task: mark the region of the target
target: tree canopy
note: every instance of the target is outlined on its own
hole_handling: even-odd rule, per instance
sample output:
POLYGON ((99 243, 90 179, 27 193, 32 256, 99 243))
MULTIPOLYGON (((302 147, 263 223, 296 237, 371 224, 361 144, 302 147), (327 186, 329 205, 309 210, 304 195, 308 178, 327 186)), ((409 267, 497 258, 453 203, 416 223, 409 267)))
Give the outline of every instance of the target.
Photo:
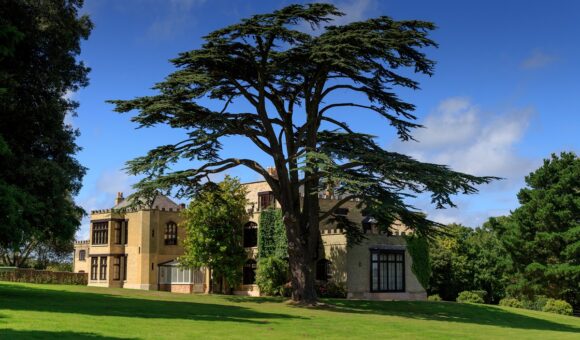
POLYGON ((0 8, 0 251, 9 264, 20 265, 40 241, 50 244, 66 240, 72 242, 84 211, 71 198, 79 192, 85 169, 74 157, 80 148, 74 143, 79 132, 64 122, 65 116, 74 114, 77 103, 69 99, 65 95, 87 85, 89 69, 76 59, 80 53, 80 41, 87 38, 93 26, 87 16, 79 16, 78 9, 83 5, 81 0, 52 1, 6 0, 0 8))
MULTIPOLYGON (((305 5, 291 5, 271 13, 255 15, 204 36, 205 42, 200 48, 181 53, 172 62, 177 70, 155 86, 157 94, 129 100, 112 100, 119 112, 139 111, 132 119, 142 128, 162 124, 187 130, 187 137, 179 143, 161 146, 128 163, 129 173, 146 175, 136 186, 141 193, 152 195, 156 189, 169 190, 176 187, 178 196, 192 195, 207 176, 240 166, 253 170, 267 181, 281 206, 287 233, 294 300, 314 301, 314 264, 319 235, 318 222, 334 215, 334 210, 347 201, 357 199, 386 228, 398 219, 421 235, 438 226, 416 210, 404 200, 416 194, 429 192, 433 203, 439 208, 453 206, 451 194, 476 192, 475 185, 490 182, 493 177, 478 177, 453 171, 446 166, 420 162, 408 156, 383 149, 372 135, 353 129, 335 113, 348 108, 352 119, 363 114, 376 114, 393 127, 401 140, 412 141, 412 130, 421 126, 415 122, 414 105, 403 100, 395 93, 395 88, 419 89, 418 81, 407 75, 414 73, 433 75, 435 62, 426 57, 423 49, 437 46, 428 33, 436 27, 433 23, 415 20, 398 21, 385 16, 339 26, 330 25, 333 19, 343 14, 334 5, 317 3, 305 5), (273 175, 249 153, 230 158, 221 158, 224 138, 238 135, 248 139, 271 159, 277 173, 273 175), (340 199, 333 208, 322 212, 319 206, 319 192, 330 188, 340 199), (176 170, 171 167, 181 159, 194 161, 188 169, 176 170), (202 104, 202 98, 223 104, 218 108, 202 104), (318 28, 318 32, 304 33, 304 25, 318 28), (244 102, 244 106, 232 105, 244 102)), ((347 231, 351 235, 361 229, 350 227, 347 231)))
POLYGON ((213 277, 225 279, 230 288, 234 288, 241 282, 240 269, 246 258, 246 254, 242 244, 243 224, 247 219, 246 204, 246 188, 240 184, 239 180, 226 176, 224 180, 217 184, 210 182, 197 192, 195 197, 184 212, 185 220, 183 224, 186 230, 186 237, 183 242, 185 254, 179 258, 182 265, 196 267, 206 267, 212 271, 213 277))
POLYGON ((551 158, 544 160, 543 165, 525 178, 527 186, 519 191, 518 198, 521 205, 508 218, 491 220, 491 226, 497 231, 504 246, 513 261, 516 279, 509 288, 513 294, 529 296, 542 294, 554 298, 565 299, 577 308, 580 304, 580 160, 574 152, 563 152, 559 155, 552 154, 551 158))

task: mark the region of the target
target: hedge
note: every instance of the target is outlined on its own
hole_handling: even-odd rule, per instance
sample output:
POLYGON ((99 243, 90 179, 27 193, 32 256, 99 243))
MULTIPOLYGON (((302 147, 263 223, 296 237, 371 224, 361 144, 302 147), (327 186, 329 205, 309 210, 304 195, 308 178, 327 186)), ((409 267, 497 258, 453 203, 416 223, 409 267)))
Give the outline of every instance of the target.
POLYGON ((18 268, 13 270, 0 271, 0 281, 20 282, 29 283, 56 284, 79 285, 87 285, 88 279, 88 274, 86 273, 59 272, 40 270, 18 268))

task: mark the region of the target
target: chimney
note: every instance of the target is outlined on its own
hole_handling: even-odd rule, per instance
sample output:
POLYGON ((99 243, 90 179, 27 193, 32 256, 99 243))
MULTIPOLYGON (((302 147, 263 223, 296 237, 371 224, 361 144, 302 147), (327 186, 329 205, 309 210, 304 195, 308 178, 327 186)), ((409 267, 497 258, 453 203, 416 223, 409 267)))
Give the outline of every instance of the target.
POLYGON ((181 209, 185 209, 186 208, 186 204, 185 203, 181 203, 180 206, 181 209))
POLYGON ((115 206, 121 203, 124 199, 123 194, 122 192, 118 192, 117 195, 116 199, 115 200, 115 206))
POLYGON ((277 171, 275 167, 267 167, 267 170, 268 174, 274 178, 278 178, 277 171))

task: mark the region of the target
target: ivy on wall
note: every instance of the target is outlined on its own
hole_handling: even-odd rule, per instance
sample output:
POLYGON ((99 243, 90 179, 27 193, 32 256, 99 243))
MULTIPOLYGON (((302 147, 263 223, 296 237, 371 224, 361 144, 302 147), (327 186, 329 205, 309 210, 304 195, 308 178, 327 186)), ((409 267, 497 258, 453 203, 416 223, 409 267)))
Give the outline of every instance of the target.
POLYGON ((258 257, 263 258, 274 256, 280 258, 288 258, 288 248, 285 227, 283 223, 281 210, 270 208, 262 211, 259 222, 258 243, 258 257))
POLYGON ((429 256, 429 249, 427 240, 425 237, 421 237, 414 235, 404 237, 406 238, 407 248, 412 259, 412 270, 421 285, 427 290, 431 273, 431 268, 429 256))

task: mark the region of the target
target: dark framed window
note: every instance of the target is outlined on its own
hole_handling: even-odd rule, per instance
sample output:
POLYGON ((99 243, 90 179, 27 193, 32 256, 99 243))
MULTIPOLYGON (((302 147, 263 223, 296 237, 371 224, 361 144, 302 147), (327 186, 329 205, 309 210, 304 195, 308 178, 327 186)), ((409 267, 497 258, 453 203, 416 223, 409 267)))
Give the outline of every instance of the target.
POLYGON ((92 239, 92 244, 94 245, 107 244, 108 242, 108 222, 104 221, 106 222, 94 222, 93 224, 92 239))
POLYGON ((275 199, 272 191, 267 191, 269 192, 259 192, 258 195, 258 208, 259 210, 263 210, 268 208, 274 206, 275 202, 275 199))
POLYGON ((120 280, 121 270, 121 260, 120 256, 115 256, 113 259, 113 279, 116 280, 120 280))
POLYGON ((243 234, 243 246, 246 247, 255 247, 257 246, 258 228, 257 224, 253 222, 249 222, 244 225, 243 234))
POLYGON ((127 278, 127 260, 128 256, 126 255, 125 254, 123 261, 123 280, 126 280, 127 278))
POLYGON ((167 245, 177 245, 177 225, 172 222, 168 222, 165 227, 164 240, 164 244, 167 245))
POLYGON ((403 250, 371 250, 371 292, 405 292, 405 255, 403 250))
POLYGON ((107 276, 107 258, 106 256, 104 257, 100 257, 99 280, 106 280, 107 276))
POLYGON ((331 263, 329 260, 325 259, 321 259, 317 261, 316 266, 316 280, 323 281, 328 281, 331 277, 331 273, 330 269, 331 263))
POLYGON ((248 259, 244 265, 243 270, 243 284, 245 285, 250 284, 254 284, 255 282, 255 273, 257 266, 256 260, 248 259))
POLYGON ((122 236, 122 223, 121 221, 117 221, 113 223, 115 223, 114 230, 114 244, 121 244, 122 242, 121 238, 122 236))
POLYGON ((97 280, 98 262, 98 257, 91 257, 91 280, 97 280))
POLYGON ((124 226, 124 245, 127 245, 128 243, 128 220, 126 220, 123 222, 124 226))
POLYGON ((349 209, 347 208, 337 208, 334 210, 334 214, 338 216, 347 216, 349 212, 349 209))
POLYGON ((86 251, 84 250, 80 250, 78 254, 78 260, 81 261, 85 261, 86 257, 86 251))

